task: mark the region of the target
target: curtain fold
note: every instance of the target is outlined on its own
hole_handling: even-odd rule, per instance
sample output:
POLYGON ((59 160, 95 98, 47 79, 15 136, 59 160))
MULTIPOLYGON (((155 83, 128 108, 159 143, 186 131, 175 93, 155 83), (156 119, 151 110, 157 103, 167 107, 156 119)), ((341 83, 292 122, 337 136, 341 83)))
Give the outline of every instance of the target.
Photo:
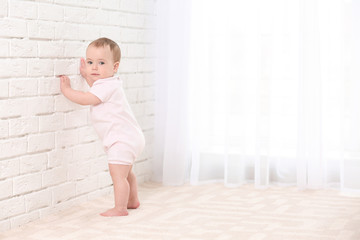
POLYGON ((157 12, 158 14, 158 62, 156 70, 157 75, 156 88, 156 101, 157 101, 155 113, 156 117, 155 128, 155 134, 153 170, 153 180, 162 182, 169 185, 180 185, 184 183, 188 177, 188 173, 190 157, 189 145, 188 112, 188 94, 189 64, 189 50, 190 38, 189 40, 190 12, 191 8, 189 0, 180 1, 174 0, 159 0, 157 12))
POLYGON ((212 0, 184 1, 159 1, 159 57, 156 105, 158 109, 156 113, 154 177, 166 184, 181 184, 189 180, 193 184, 216 181, 221 181, 228 186, 237 186, 252 181, 256 187, 262 188, 274 183, 296 185, 300 188, 314 188, 337 187, 356 193, 360 192, 360 179, 354 172, 360 169, 359 93, 359 48, 360 10, 358 1, 332 0, 271 0, 240 1, 226 0, 220 2, 212 0))

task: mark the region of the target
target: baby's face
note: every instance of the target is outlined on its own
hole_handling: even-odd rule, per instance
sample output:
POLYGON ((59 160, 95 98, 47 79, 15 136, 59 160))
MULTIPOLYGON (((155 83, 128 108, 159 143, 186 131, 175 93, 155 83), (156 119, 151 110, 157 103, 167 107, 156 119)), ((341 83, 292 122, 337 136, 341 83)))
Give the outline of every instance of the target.
POLYGON ((93 81, 100 79, 108 78, 113 76, 117 71, 119 63, 114 63, 113 59, 113 55, 111 51, 109 46, 101 47, 88 46, 86 53, 86 59, 85 63, 87 76, 93 81))

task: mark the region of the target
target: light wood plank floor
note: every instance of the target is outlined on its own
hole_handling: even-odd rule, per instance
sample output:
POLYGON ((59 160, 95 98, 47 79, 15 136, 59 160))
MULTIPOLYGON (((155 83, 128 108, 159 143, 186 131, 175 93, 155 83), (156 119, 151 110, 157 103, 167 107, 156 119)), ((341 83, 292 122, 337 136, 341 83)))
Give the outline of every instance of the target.
POLYGON ((273 186, 265 190, 254 189, 253 185, 245 185, 239 188, 226 188, 221 184, 214 184, 195 186, 168 187, 153 183, 140 184, 139 191, 142 205, 139 209, 130 211, 129 216, 123 217, 105 218, 97 215, 113 205, 113 196, 109 195, 28 224, 20 228, 5 232, 0 234, 0 239, 5 240, 101 240, 153 239, 158 240, 206 240, 210 239, 227 240, 360 240, 360 198, 340 196, 336 190, 306 191, 298 190, 294 187, 277 187, 273 186))

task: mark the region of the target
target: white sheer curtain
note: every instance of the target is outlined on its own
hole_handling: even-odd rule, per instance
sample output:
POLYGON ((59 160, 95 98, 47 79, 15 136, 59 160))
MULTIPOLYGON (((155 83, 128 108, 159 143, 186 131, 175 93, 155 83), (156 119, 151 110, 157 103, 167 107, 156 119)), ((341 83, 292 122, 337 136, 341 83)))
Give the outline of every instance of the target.
POLYGON ((160 47, 157 89, 157 119, 154 174, 166 184, 180 184, 187 181, 188 173, 192 184, 211 181, 223 181, 228 186, 237 186, 247 182, 254 182, 256 187, 267 187, 270 183, 295 184, 302 188, 318 188, 341 186, 343 190, 358 192, 360 188, 360 168, 359 85, 359 5, 357 1, 331 0, 258 0, 254 1, 214 0, 188 2, 171 0, 159 3, 159 8, 170 15, 158 14, 163 27, 159 27, 159 40, 164 40, 160 47))

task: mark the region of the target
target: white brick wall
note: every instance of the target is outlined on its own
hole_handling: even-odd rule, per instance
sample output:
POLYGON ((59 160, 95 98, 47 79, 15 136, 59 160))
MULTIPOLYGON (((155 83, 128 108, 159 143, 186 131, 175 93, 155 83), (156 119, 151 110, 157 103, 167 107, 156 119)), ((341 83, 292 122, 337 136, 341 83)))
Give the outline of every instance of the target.
POLYGON ((106 157, 89 119, 89 108, 77 105, 69 101, 60 94, 59 81, 54 75, 63 74, 69 75, 75 88, 83 90, 87 89, 86 83, 79 77, 79 58, 85 56, 85 49, 89 42, 101 36, 109 37, 119 43, 122 51, 122 57, 119 73, 123 80, 126 93, 136 116, 144 131, 147 141, 146 149, 135 165, 134 169, 140 183, 149 179, 152 154, 154 91, 154 69, 155 57, 154 53, 155 37, 155 0, 44 0, 40 1, 26 0, 0 0, 0 161, 0 231, 13 228, 81 202, 111 192, 111 180, 107 168, 106 157))

